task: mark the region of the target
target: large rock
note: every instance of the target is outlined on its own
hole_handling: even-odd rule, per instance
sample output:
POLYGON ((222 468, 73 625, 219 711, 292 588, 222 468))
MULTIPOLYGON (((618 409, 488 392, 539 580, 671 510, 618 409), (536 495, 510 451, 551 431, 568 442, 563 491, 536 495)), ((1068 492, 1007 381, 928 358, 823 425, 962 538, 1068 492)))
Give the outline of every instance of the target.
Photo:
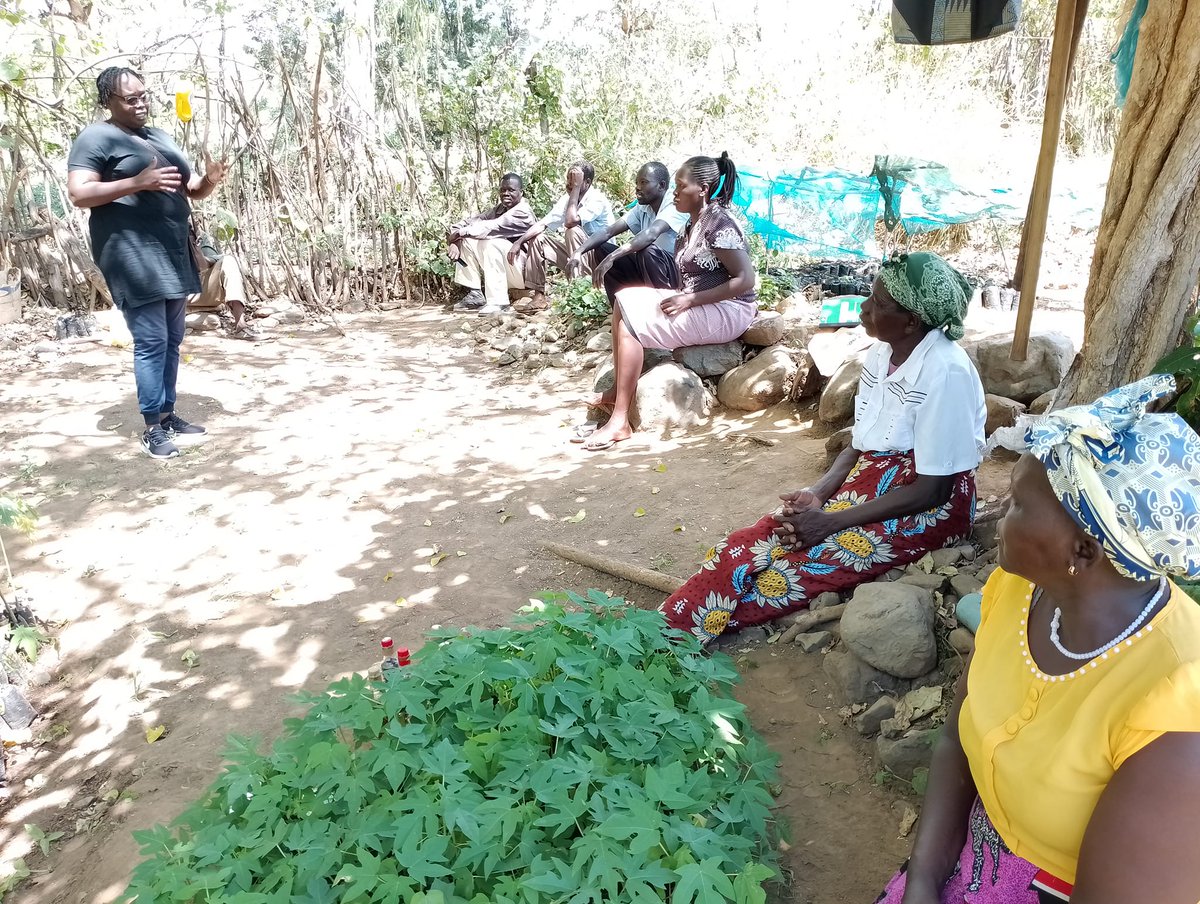
POLYGON ((825 655, 822 665, 825 674, 839 698, 848 703, 872 703, 884 695, 901 696, 910 688, 907 681, 874 668, 849 650, 843 647, 825 655))
POLYGON ((787 329, 787 323, 778 312, 760 312, 741 338, 744 343, 755 346, 765 347, 777 344, 782 340, 787 329))
POLYGON ((795 384, 799 369, 789 350, 782 346, 772 346, 748 362, 726 373, 719 382, 717 392, 720 402, 728 408, 745 411, 755 411, 767 408, 788 398, 795 384))
POLYGON ((854 719, 855 728, 864 736, 871 736, 879 732, 882 722, 893 717, 896 711, 897 701, 890 697, 881 697, 854 719))
POLYGON ((932 749, 940 734, 940 729, 913 730, 901 738, 893 740, 880 736, 877 742, 877 754, 882 765, 892 773, 907 780, 911 780, 917 767, 929 767, 932 755, 932 749))
POLYGON ((608 351, 612 349, 612 337, 611 332, 607 329, 599 329, 589 336, 585 344, 588 351, 608 351))
POLYGON ((698 375, 689 369, 675 362, 666 362, 645 373, 639 381, 631 417, 635 429, 651 431, 677 428, 690 429, 706 422, 712 407, 711 396, 698 375))
POLYGON ((1057 389, 1041 394, 1029 404, 1029 413, 1035 415, 1041 415, 1049 411, 1052 404, 1057 393, 1057 389))
POLYGON ((207 332, 216 330, 220 328, 221 324, 219 316, 213 313, 198 312, 185 315, 185 328, 194 332, 207 332))
MULTIPOLYGON (((596 371, 593 384, 594 391, 602 394, 613 388, 615 384, 615 369, 612 358, 608 356, 599 366, 596 371)), ((643 374, 671 358, 671 352, 658 349, 645 349, 643 353, 643 374)))
POLYGON ((930 592, 910 584, 897 582, 880 584, 868 583, 858 587, 846 608, 841 625, 843 643, 853 652, 874 668, 901 678, 915 678, 935 667, 937 662, 937 649, 933 626, 933 606, 930 592))
POLYGON ((723 344, 690 346, 677 349, 674 353, 674 359, 703 377, 720 377, 742 364, 744 347, 741 341, 734 340, 723 344))
POLYGON ((847 426, 833 433, 827 440, 825 446, 828 460, 831 462, 852 443, 853 426, 847 426))
POLYGON ((986 392, 1028 404, 1041 395, 1058 387, 1065 375, 1075 355, 1075 347, 1070 337, 1054 332, 1044 332, 1031 335, 1026 360, 1018 362, 1009 358, 1012 339, 1010 335, 991 336, 964 344, 964 349, 976 365, 986 392))
POLYGON ((826 423, 840 425, 845 423, 853 418, 855 397, 863 365, 863 357, 855 357, 846 361, 834 371, 821 394, 818 412, 820 420, 826 423))
POLYGON ((1025 405, 1012 399, 1007 398, 989 393, 985 395, 986 414, 985 434, 990 436, 996 429, 1015 425, 1017 417, 1025 413, 1027 409, 1025 405))

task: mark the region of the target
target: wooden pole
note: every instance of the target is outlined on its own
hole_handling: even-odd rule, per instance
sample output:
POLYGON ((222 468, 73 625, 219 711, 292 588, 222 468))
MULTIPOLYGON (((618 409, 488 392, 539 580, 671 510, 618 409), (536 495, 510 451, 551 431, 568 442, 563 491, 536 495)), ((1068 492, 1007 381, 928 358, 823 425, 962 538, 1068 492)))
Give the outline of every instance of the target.
POLYGON ((1026 358, 1033 311, 1040 279, 1040 270, 1056 156, 1070 73, 1071 53, 1078 0, 1059 0, 1054 31, 1040 150, 1025 229, 1021 260, 1020 300, 1010 357, 1017 362, 1026 358))
POLYGON ((541 545, 548 551, 568 560, 600 572, 604 573, 669 594, 673 593, 683 585, 683 579, 634 565, 612 558, 552 542, 545 542, 541 545))

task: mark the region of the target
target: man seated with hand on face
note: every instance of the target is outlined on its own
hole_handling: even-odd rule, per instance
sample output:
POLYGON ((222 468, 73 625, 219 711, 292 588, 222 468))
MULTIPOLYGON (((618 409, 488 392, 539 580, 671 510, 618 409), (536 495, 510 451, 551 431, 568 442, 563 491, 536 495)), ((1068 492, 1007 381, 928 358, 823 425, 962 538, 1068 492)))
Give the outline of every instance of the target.
MULTIPOLYGON (((508 254, 508 263, 516 265, 523 249, 528 245, 529 251, 524 270, 525 287, 535 290, 530 300, 513 306, 524 314, 544 310, 549 306, 545 294, 547 282, 547 266, 552 264, 565 273, 569 261, 589 238, 605 231, 613 222, 611 202, 594 184, 594 169, 591 164, 581 161, 570 165, 566 175, 566 193, 559 199, 550 212, 514 242, 508 254), (561 229, 562 235, 554 234, 561 229)), ((610 244, 591 250, 580 258, 584 274, 590 274, 594 266, 616 247, 610 244)))
POLYGON ((674 256, 678 236, 684 232, 689 221, 689 215, 680 213, 666 196, 670 186, 669 174, 664 164, 653 160, 642 166, 637 173, 635 185, 636 206, 614 224, 590 237, 568 261, 568 273, 572 275, 583 271, 584 256, 626 231, 633 233, 633 239, 605 256, 592 271, 594 286, 604 289, 611 304, 615 302, 616 293, 621 289, 632 286, 648 286, 667 290, 679 287, 679 273, 674 256))

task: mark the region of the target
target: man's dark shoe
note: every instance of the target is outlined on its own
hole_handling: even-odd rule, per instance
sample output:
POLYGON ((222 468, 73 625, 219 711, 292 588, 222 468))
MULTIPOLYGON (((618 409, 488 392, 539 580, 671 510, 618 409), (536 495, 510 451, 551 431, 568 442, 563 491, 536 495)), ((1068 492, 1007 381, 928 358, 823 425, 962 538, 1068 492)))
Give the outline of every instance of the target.
POLYGON ((165 430, 160 426, 151 426, 146 429, 141 438, 141 445, 144 451, 153 458, 160 459, 168 459, 176 457, 180 454, 179 449, 173 443, 165 430))
POLYGON ((456 312, 477 312, 484 306, 485 300, 480 290, 471 290, 451 309, 456 312))
POLYGON ((181 438, 187 440, 201 437, 207 434, 206 427, 191 424, 172 412, 163 419, 160 425, 170 439, 181 438))

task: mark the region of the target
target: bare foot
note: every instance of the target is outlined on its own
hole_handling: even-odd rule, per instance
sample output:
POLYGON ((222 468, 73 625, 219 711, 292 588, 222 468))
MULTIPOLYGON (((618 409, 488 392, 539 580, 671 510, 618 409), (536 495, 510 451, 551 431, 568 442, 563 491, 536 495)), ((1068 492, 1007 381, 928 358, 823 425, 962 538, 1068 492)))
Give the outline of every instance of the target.
POLYGON ((629 439, 634 433, 627 423, 623 426, 617 426, 610 423, 592 433, 582 447, 587 451, 600 451, 610 448, 617 443, 629 439))

